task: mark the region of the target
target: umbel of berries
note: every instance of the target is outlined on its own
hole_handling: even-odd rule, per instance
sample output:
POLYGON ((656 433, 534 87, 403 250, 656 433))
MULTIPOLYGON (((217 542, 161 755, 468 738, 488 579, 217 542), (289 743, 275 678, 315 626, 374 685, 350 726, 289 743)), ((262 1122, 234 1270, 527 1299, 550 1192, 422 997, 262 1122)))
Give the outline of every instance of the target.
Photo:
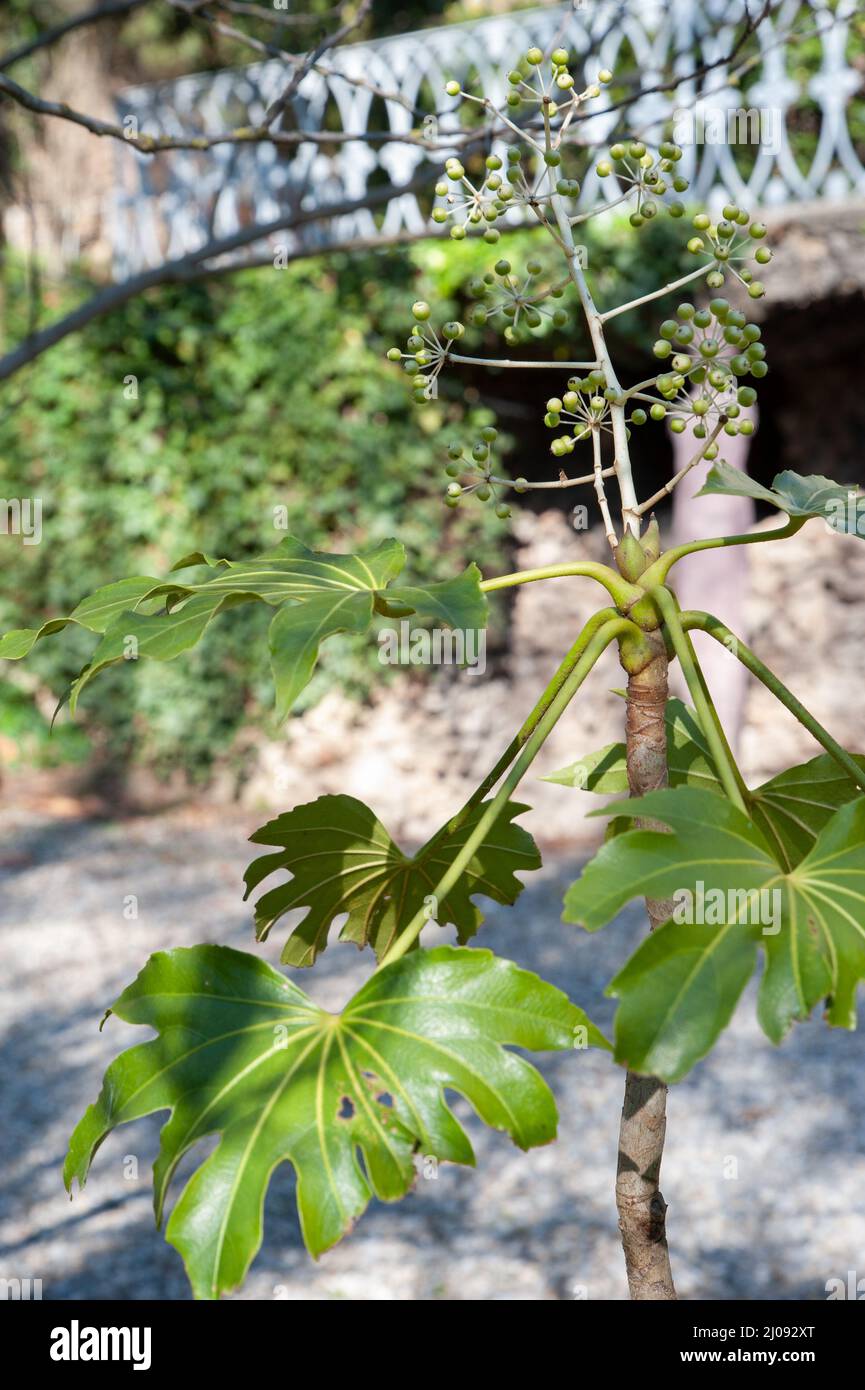
POLYGON ((731 200, 716 219, 698 209, 686 226, 688 181, 681 172, 682 148, 668 139, 653 147, 645 138, 621 135, 600 159, 572 138, 577 118, 602 106, 613 74, 604 68, 584 87, 576 79, 567 50, 557 47, 548 56, 533 46, 509 73, 507 98, 503 108, 450 80, 445 93, 459 105, 481 107, 488 117, 491 151, 476 154, 476 134, 446 159, 431 219, 458 241, 474 233, 496 243, 503 228, 532 222, 549 235, 553 256, 533 255, 521 267, 501 253, 467 283, 465 320, 438 321, 428 301, 419 298, 411 307, 412 323, 404 347, 390 349, 388 357, 403 366, 419 406, 438 398, 446 380, 457 392, 460 371, 489 363, 503 369, 564 369, 560 392, 548 400, 544 416, 558 470, 549 477, 510 477, 484 454, 492 440, 454 441, 448 451, 447 507, 455 508, 469 495, 492 504, 501 520, 509 517, 508 491, 591 485, 600 505, 611 546, 618 544, 605 497, 609 478, 615 478, 625 506, 625 530, 638 533, 640 512, 634 496, 629 454, 633 429, 656 422, 676 434, 688 430, 699 448, 692 465, 719 459, 724 437, 752 434, 756 385, 768 371, 759 325, 719 290, 729 283, 747 301, 765 294, 757 272, 771 261, 764 224, 731 200), (598 310, 575 250, 574 227, 603 212, 626 218, 635 233, 664 212, 683 227, 683 252, 697 263, 672 285, 628 304, 598 310), (606 347, 605 320, 693 285, 694 297, 670 306, 652 348, 659 369, 649 379, 631 383, 620 379, 606 347), (490 355, 484 349, 498 328, 507 353, 554 328, 562 334, 579 314, 586 313, 595 360, 540 359, 490 355))

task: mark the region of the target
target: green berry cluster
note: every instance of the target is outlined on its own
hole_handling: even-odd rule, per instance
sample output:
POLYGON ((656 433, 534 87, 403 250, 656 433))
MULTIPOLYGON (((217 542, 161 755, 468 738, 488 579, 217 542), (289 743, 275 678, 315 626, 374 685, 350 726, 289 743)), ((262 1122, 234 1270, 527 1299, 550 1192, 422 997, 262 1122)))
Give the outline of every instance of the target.
POLYGON ((621 404, 624 398, 622 393, 607 386, 605 374, 601 369, 592 369, 585 378, 571 377, 567 383, 567 389, 561 398, 555 397, 547 401, 544 422, 549 429, 556 429, 564 422, 569 428, 570 433, 555 437, 550 449, 554 456, 560 458, 573 452, 578 442, 589 437, 594 430, 612 431, 609 408, 610 404, 621 404))
POLYGON ((518 492, 525 492, 528 487, 527 479, 519 478, 512 484, 494 474, 491 448, 497 437, 497 430, 490 425, 480 430, 480 437, 472 446, 470 453, 467 457, 463 445, 458 442, 451 443, 447 449, 448 461, 445 466, 445 472, 451 481, 447 485, 444 498, 445 504, 452 508, 458 506, 463 497, 472 494, 482 503, 493 505, 496 516, 503 521, 511 516, 511 509, 502 498, 502 490, 511 485, 518 492))
POLYGON ((435 392, 435 386, 453 344, 463 337, 466 328, 461 322, 454 320, 443 323, 440 335, 429 321, 431 314, 431 307, 426 301, 418 300, 411 305, 411 315, 414 320, 404 351, 397 347, 390 348, 386 355, 389 361, 402 364, 407 375, 411 378, 414 398, 420 404, 429 401, 435 392))
POLYGON ((734 203, 723 206, 723 216, 714 223, 707 213, 697 213, 693 219, 693 226, 698 234, 690 238, 687 244, 688 252, 708 258, 706 284, 711 289, 719 289, 724 285, 726 273, 732 273, 747 289, 751 298, 761 298, 765 292, 763 284, 744 263, 751 257, 758 266, 768 265, 772 258, 772 251, 762 243, 768 231, 764 223, 751 221, 750 215, 734 203))
POLYGON ((489 245, 499 241, 500 231, 493 225, 508 209, 514 197, 514 190, 502 175, 503 161, 497 154, 489 154, 485 160, 483 181, 476 185, 469 177, 461 161, 454 156, 445 163, 445 177, 436 184, 436 194, 442 201, 433 209, 432 220, 439 226, 451 221, 450 235, 455 240, 462 240, 473 230, 482 231, 484 239, 489 245))
POLYGON ((614 177, 619 187, 636 195, 636 204, 629 219, 632 226, 639 228, 656 217, 661 207, 665 206, 670 216, 681 219, 685 213, 685 206, 678 197, 665 203, 667 193, 682 194, 688 189, 689 181, 675 169, 684 154, 679 146, 670 142, 661 143, 655 155, 641 139, 618 142, 611 146, 608 159, 602 159, 596 166, 596 173, 601 180, 614 177))
MULTIPOLYGON (((703 439, 708 432, 707 426, 723 419, 725 434, 752 434, 754 426, 749 418, 739 419, 742 407, 752 405, 756 399, 756 390, 738 383, 747 376, 760 380, 768 373, 760 326, 749 322, 743 312, 732 307, 726 299, 714 298, 707 307, 698 308, 687 302, 679 305, 676 316, 662 322, 653 351, 657 357, 669 361, 671 370, 658 376, 654 384, 662 400, 653 400, 649 414, 656 420, 668 418, 671 430, 681 433, 686 427, 686 416, 695 419, 694 435, 703 439), (702 387, 700 394, 689 394, 687 387, 702 387)), ((631 415, 632 424, 645 423, 645 412, 639 409, 631 415)))
POLYGON ((558 47, 551 52, 549 73, 544 72, 544 54, 539 47, 531 47, 508 76, 509 89, 506 99, 507 105, 512 111, 527 106, 543 106, 550 119, 573 111, 585 100, 601 96, 601 86, 612 81, 613 74, 608 70, 601 70, 596 81, 580 93, 569 67, 570 56, 566 48, 558 47))
MULTIPOLYGON (((450 224, 450 236, 459 241, 475 230, 491 245, 499 239, 499 229, 494 225, 507 211, 521 206, 539 210, 555 193, 566 198, 578 198, 581 186, 579 180, 561 175, 561 136, 584 101, 599 97, 602 85, 612 81, 613 73, 603 69, 595 82, 579 93, 568 65, 570 57, 565 49, 557 48, 551 53, 549 71, 545 69, 543 52, 534 46, 526 52, 517 67, 508 74, 507 108, 537 107, 543 116, 547 147, 542 151, 535 146, 528 161, 525 150, 512 145, 506 150, 506 160, 494 152, 487 156, 481 182, 471 180, 461 160, 454 155, 445 162, 444 177, 435 186, 439 203, 433 208, 432 219, 438 225, 450 224), (532 166, 524 169, 524 161, 532 166)), ((463 91, 457 81, 445 84, 448 95, 490 106, 486 100, 463 91)))
POLYGON ((496 262, 494 270, 471 280, 466 288, 475 301, 467 319, 474 327, 483 328, 490 320, 504 320, 504 338, 511 344, 527 340, 533 330, 540 328, 547 317, 557 329, 565 327, 569 321, 567 310, 559 303, 569 282, 565 280, 552 285, 540 283, 544 265, 539 260, 531 259, 526 262, 524 275, 516 275, 509 260, 501 259, 496 262))

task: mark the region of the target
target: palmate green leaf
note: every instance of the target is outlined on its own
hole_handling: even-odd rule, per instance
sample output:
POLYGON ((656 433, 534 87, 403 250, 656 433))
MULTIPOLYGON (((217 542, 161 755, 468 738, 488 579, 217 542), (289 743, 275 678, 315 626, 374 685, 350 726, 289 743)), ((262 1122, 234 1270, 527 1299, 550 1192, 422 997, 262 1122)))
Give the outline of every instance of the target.
POLYGON ((121 613, 140 602, 160 582, 153 577, 135 576, 102 587, 83 600, 68 617, 50 620, 37 629, 17 629, 6 633, 0 640, 0 659, 17 660, 26 656, 39 639, 63 629, 70 624, 77 624, 96 633, 102 633, 121 613))
POLYGON ((617 813, 628 817, 649 816, 670 827, 670 833, 633 829, 607 842, 565 896, 565 920, 594 929, 603 925, 634 897, 673 898, 678 905, 670 920, 650 935, 608 988, 621 1000, 616 1022, 616 1058, 636 1071, 678 1081, 710 1049, 729 1020, 763 947, 766 958, 757 1007, 761 1026, 774 1043, 780 1042, 794 1020, 806 1019, 819 1001, 825 999, 830 1024, 855 1028, 855 994, 858 981, 865 976, 865 797, 860 796, 830 815, 806 856, 791 870, 781 863, 760 828, 728 801, 704 790, 685 787, 657 792, 616 806, 617 813), (693 921, 676 920, 689 892, 695 895, 693 921))
POLYGON ((315 1258, 348 1234, 373 1195, 388 1202, 404 1197, 414 1178, 413 1154, 472 1165, 471 1143, 443 1097, 445 1089, 464 1095, 485 1123, 508 1134, 523 1149, 550 1142, 557 1132, 554 1098, 538 1072, 505 1045, 542 1051, 608 1045, 584 1014, 550 984, 487 951, 447 947, 412 954, 374 974, 338 1015, 325 1012, 283 975, 255 957, 226 947, 209 945, 156 953, 112 1008, 118 1018, 155 1029, 158 1036, 123 1053, 108 1067, 100 1096, 75 1128, 63 1172, 67 1188, 85 1182, 95 1150, 117 1125, 169 1108, 154 1172, 154 1205, 159 1223, 170 1181, 182 1156, 206 1135, 220 1134, 219 1146, 198 1167, 173 1208, 166 1239, 181 1252, 196 1297, 213 1298, 240 1285, 261 1243, 264 1201, 272 1171, 286 1160, 296 1169, 298 1210, 304 1241, 315 1258))
MULTIPOLYGON (((745 794, 752 820, 761 830, 784 868, 791 868, 807 854, 834 811, 863 794, 855 781, 826 753, 791 768, 745 794)), ((670 787, 691 786, 725 795, 695 712, 677 699, 670 699, 665 710, 670 787)), ((628 792, 625 744, 611 744, 542 779, 607 795, 628 792)), ((853 755, 857 764, 865 770, 865 756, 853 755)))
POLYGON ((278 851, 255 860, 246 871, 246 896, 278 869, 290 872, 293 878, 262 895, 255 907, 257 938, 266 938, 274 923, 291 910, 305 907, 309 910, 288 937, 280 959, 294 966, 311 966, 327 943, 328 932, 336 916, 348 914, 339 939, 371 946, 380 960, 419 909, 427 905, 430 917, 440 925, 454 924, 461 944, 475 935, 484 917, 471 898, 479 893, 503 904, 512 904, 524 887, 515 873, 540 868, 541 860, 531 835, 511 822, 529 807, 509 802, 454 887, 442 900, 427 900, 486 810, 484 803, 476 807, 457 832, 437 834, 412 857, 403 853, 371 810, 360 801, 345 795, 327 795, 278 817, 250 836, 253 843, 280 846, 278 851))
POLYGON ((218 572, 200 583, 137 577, 104 587, 83 601, 69 617, 50 620, 39 629, 14 630, 0 639, 0 658, 21 659, 37 640, 76 622, 102 635, 102 640, 69 692, 73 713, 82 689, 107 666, 144 657, 165 662, 194 646, 217 616, 235 605, 260 602, 276 609, 270 628, 269 642, 278 720, 284 719, 312 676, 322 640, 338 632, 365 633, 376 611, 409 614, 454 627, 477 630, 487 625, 487 601, 480 588, 480 571, 472 564, 456 579, 421 587, 393 584, 405 561, 404 547, 396 540, 385 540, 373 550, 352 555, 337 555, 311 551, 289 536, 276 547, 251 561, 234 562, 195 552, 182 558, 175 570, 206 564, 218 572))
POLYGON ((836 531, 857 535, 865 535, 865 527, 858 529, 857 489, 844 486, 820 475, 800 475, 790 470, 783 471, 774 478, 771 490, 766 488, 747 475, 721 460, 714 463, 698 496, 718 494, 744 496, 768 503, 792 517, 821 517, 836 531))

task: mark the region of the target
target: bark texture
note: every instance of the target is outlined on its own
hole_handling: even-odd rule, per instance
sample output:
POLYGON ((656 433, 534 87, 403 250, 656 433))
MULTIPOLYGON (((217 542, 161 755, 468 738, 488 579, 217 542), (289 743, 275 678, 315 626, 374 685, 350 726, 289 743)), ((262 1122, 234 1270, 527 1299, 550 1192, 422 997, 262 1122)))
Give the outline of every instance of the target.
MULTIPOLYGON (((627 1073, 620 1131, 616 1191, 620 1230, 632 1300, 676 1300, 666 1235, 666 1205, 659 1186, 665 1136, 667 1087, 657 1079, 627 1073)), ((629 676, 626 723, 627 767, 631 796, 638 796, 667 785, 667 752, 664 714, 667 697, 667 659, 662 640, 656 635, 657 655, 641 673, 629 676)), ((645 900, 652 930, 671 915, 670 902, 645 900)))

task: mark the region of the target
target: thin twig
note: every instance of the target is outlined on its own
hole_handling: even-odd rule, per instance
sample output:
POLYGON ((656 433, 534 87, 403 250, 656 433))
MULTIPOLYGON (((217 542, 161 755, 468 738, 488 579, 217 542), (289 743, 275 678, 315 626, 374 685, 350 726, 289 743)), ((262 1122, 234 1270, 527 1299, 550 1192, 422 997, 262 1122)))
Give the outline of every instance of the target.
POLYGON ((705 458, 706 450, 714 443, 727 421, 727 417, 722 415, 719 419, 712 432, 703 443, 699 451, 661 488, 652 496, 637 507, 637 515, 642 516, 671 493, 680 481, 698 464, 705 458))

